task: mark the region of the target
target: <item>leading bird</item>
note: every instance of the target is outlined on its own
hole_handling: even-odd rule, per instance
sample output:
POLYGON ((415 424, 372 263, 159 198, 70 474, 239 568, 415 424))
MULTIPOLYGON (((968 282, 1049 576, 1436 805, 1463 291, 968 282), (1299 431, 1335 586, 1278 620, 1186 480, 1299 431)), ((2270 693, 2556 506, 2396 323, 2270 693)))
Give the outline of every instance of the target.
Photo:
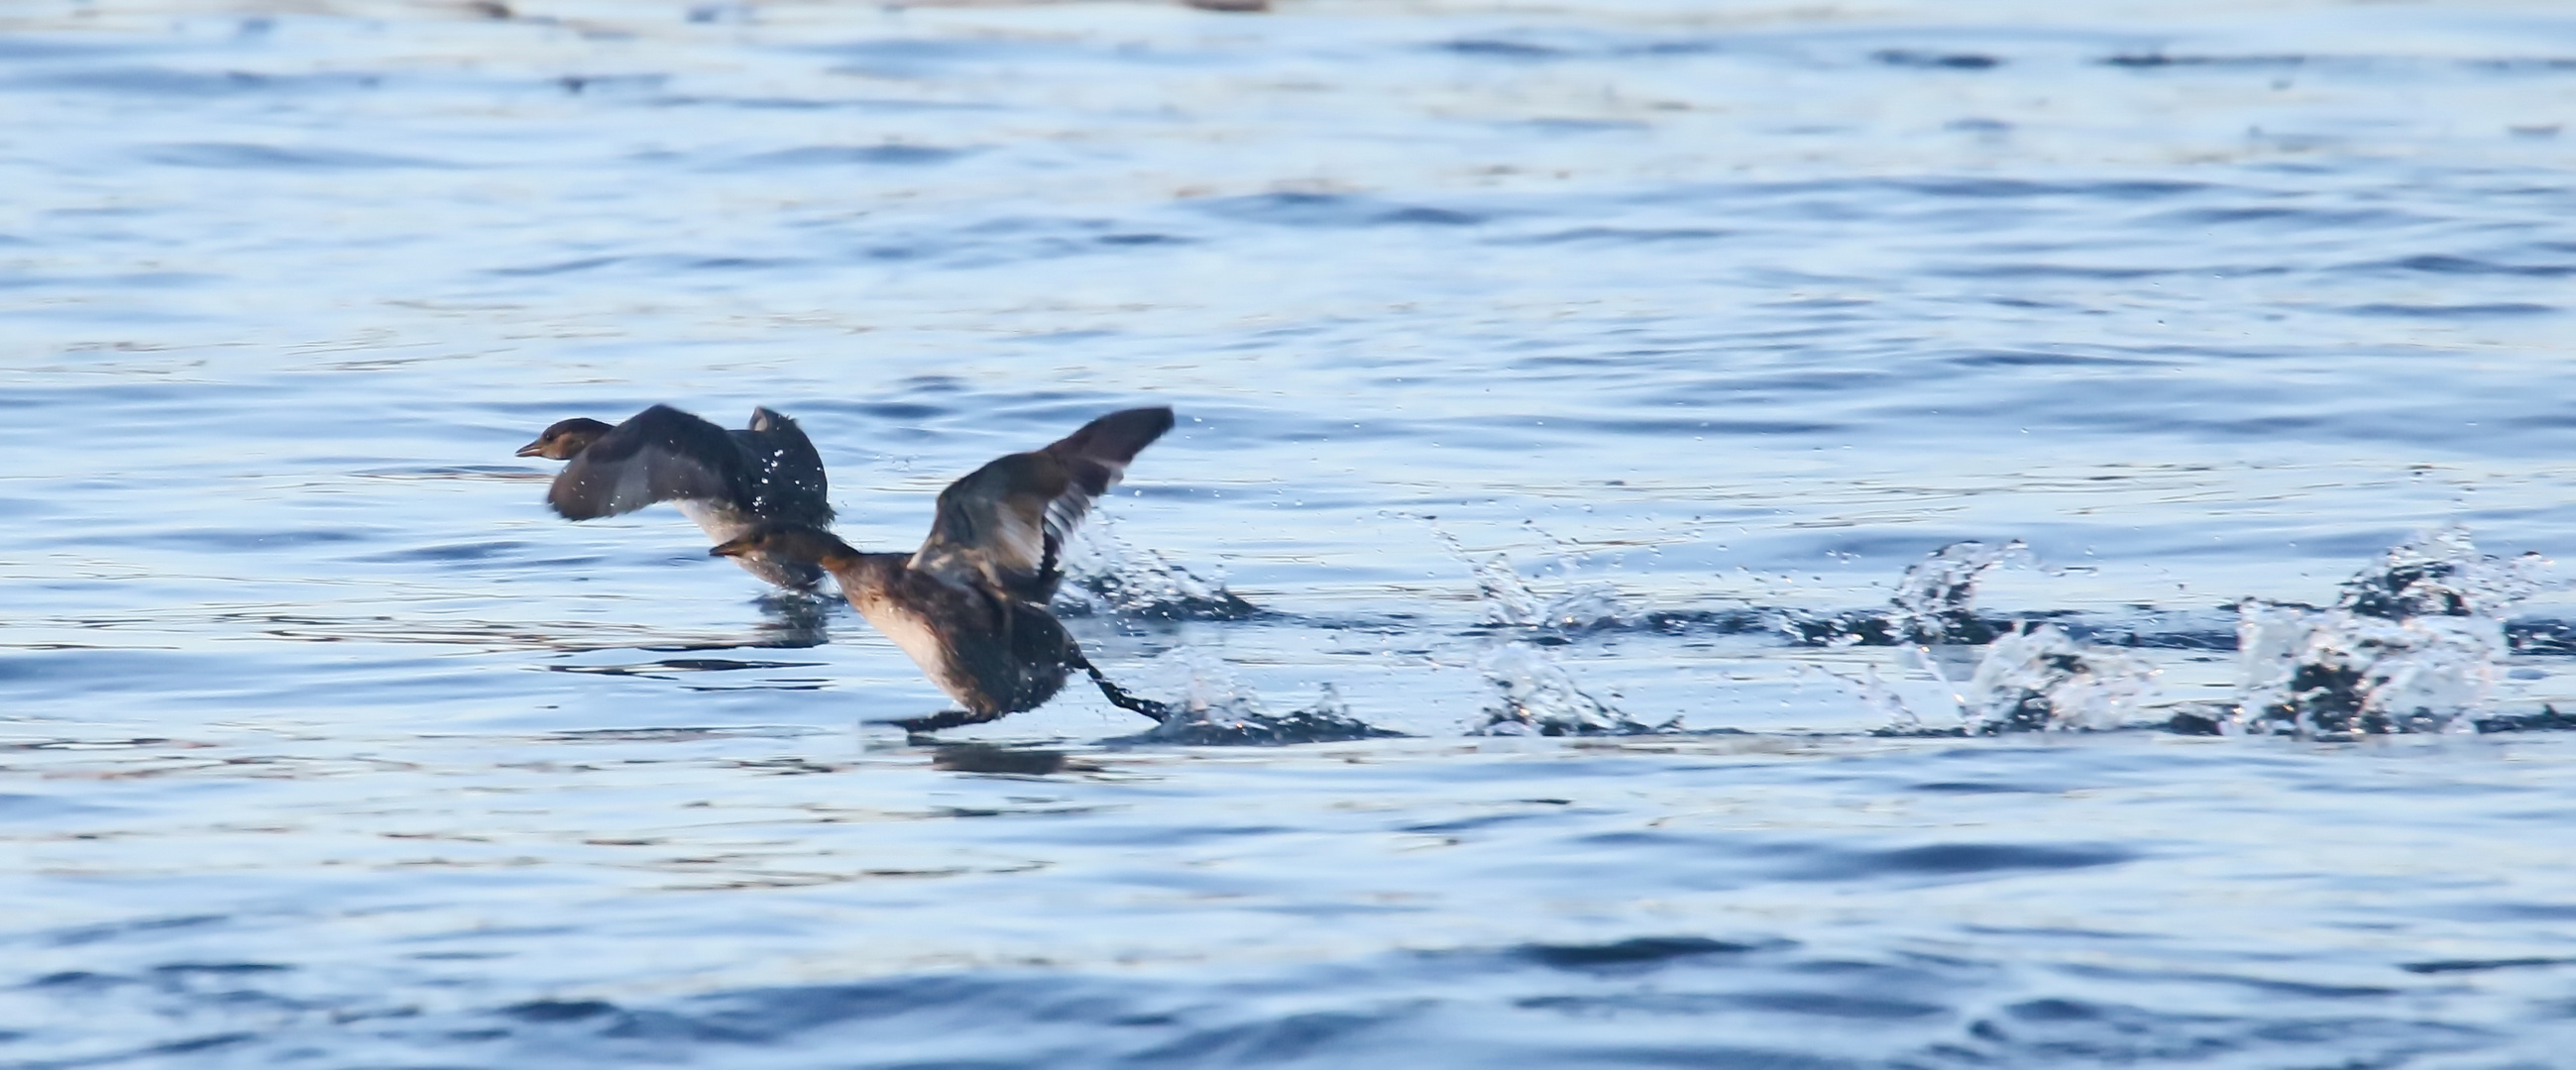
POLYGON ((978 723, 1037 707, 1057 694, 1074 668, 1085 671, 1113 704, 1160 721, 1169 708, 1125 693, 1090 662, 1045 605, 1062 583, 1061 546, 1098 497, 1119 481, 1133 456, 1174 425, 1169 407, 1149 407, 1111 412, 1042 449, 999 457, 948 486, 939 496, 932 531, 918 550, 908 554, 860 552, 814 524, 764 523, 709 550, 715 556, 807 563, 833 576, 854 608, 909 656, 961 709, 893 723, 915 733, 978 723))
MULTIPOLYGON (((826 474, 816 449, 793 420, 766 408, 755 408, 747 429, 729 431, 692 414, 657 404, 613 427, 598 420, 576 417, 552 424, 516 455, 569 461, 550 486, 547 501, 558 514, 575 521, 628 513, 662 501, 672 501, 715 542, 723 543, 768 522, 823 527, 833 522, 826 474)), ((746 553, 735 558, 744 569, 766 581, 795 590, 811 590, 824 574, 815 564, 746 553)))

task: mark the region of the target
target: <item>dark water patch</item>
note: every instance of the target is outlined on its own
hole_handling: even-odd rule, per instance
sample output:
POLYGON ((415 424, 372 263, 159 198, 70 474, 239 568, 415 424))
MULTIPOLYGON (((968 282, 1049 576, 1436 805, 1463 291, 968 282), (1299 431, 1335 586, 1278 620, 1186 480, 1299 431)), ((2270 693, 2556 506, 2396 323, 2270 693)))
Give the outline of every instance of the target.
POLYGON ((2002 65, 2003 60, 1985 54, 1936 52, 1901 49, 1883 49, 1870 54, 1873 61, 1890 66, 1923 69, 1970 70, 1988 70, 2002 65))
POLYGON ((84 970, 76 970, 46 974, 27 981, 23 987, 30 988, 69 988, 92 992, 138 983, 136 979, 84 970))
POLYGON ((1929 845, 1885 851, 1825 853, 1794 870, 1789 879, 1842 880, 1887 876, 1946 877, 2036 871, 2059 871, 2121 864, 2141 857, 2129 849, 2107 845, 2047 845, 1966 843, 1929 845))
POLYGON ((2474 719, 2472 723, 2480 734, 2576 731, 2576 713, 2559 712, 2553 705, 2546 705, 2537 713, 2504 713, 2474 719))
POLYGON ((552 742, 587 743, 670 743, 725 739, 787 739, 822 734, 829 734, 830 730, 799 725, 745 725, 733 726, 625 728, 570 730, 550 733, 537 738, 552 742))
POLYGON ((976 153, 979 149, 889 143, 863 146, 811 146, 754 154, 719 166, 726 169, 749 170, 790 167, 880 166, 923 166, 949 162, 976 153))
POLYGON ((2527 655, 2576 656, 2576 622, 2545 618, 2527 618, 2507 621, 2504 628, 2509 650, 2513 653, 2527 655))
POLYGON ((2359 316, 2417 319, 2490 318, 2541 315, 2559 312, 2556 306, 2523 302, 2497 302, 2480 304, 2438 305, 2394 303, 2372 303, 2345 307, 2341 311, 2359 316))
POLYGON ((531 547, 527 543, 509 540, 497 540, 413 548, 361 556, 352 559, 372 563, 421 563, 485 561, 512 556, 531 547))
POLYGON ((1076 329, 1020 335, 1017 340, 1061 344, 1091 342, 1118 337, 1119 332, 1111 330, 1089 329, 1076 329))
POLYGON ((2295 54, 2247 55, 2207 55, 2152 52, 2115 54, 2098 61, 2104 65, 2132 69, 2153 69, 2181 67, 2262 68, 2298 67, 2329 58, 2295 54))
POLYGON ((1469 226, 1488 222, 1489 216, 1434 207, 1391 205, 1373 198, 1342 194, 1282 192, 1229 198, 1216 198, 1195 203, 1199 210, 1233 220, 1297 227, 1469 226))
POLYGON ((140 157, 156 164, 207 169, 301 171, 449 168, 457 165, 424 158, 324 148, 290 148, 266 145, 218 142, 165 144, 140 150, 140 157))
POLYGON ((556 1023, 581 1021, 618 1013, 618 1009, 611 1003, 597 1000, 564 1000, 546 999, 525 1002, 500 1008, 496 1013, 519 1021, 539 1023, 556 1023))
POLYGON ((270 74, 241 71, 208 72, 153 68, 93 69, 25 76, 0 83, 6 85, 195 99, 256 94, 338 93, 378 89, 386 82, 383 75, 359 73, 270 74))
POLYGON ((825 398, 816 398, 799 402, 799 413, 808 411, 863 418, 867 421, 912 427, 934 424, 965 411, 965 404, 949 405, 909 401, 847 401, 825 398))
POLYGON ((630 258, 623 256, 597 256, 523 267, 485 269, 485 274, 508 277, 532 277, 583 272, 624 262, 630 258))
POLYGON ((2316 208, 2268 205, 2248 207, 2212 206, 2174 209, 2150 214, 2141 220, 2148 226, 2215 227, 2266 225, 2282 231, 2316 233, 2340 230, 2369 231, 2423 222, 2410 214, 2395 209, 2347 208, 2316 208))
POLYGON ((138 936, 182 930, 194 930, 226 923, 231 918, 221 915, 184 915, 74 927, 40 934, 41 942, 58 947, 81 946, 130 939, 138 936))
POLYGON ((2217 188, 2208 183, 2164 180, 2048 181, 2003 178, 1943 177, 1938 178, 1874 180, 1894 188, 1925 196, 1970 199, 2010 199, 2068 197, 2098 198, 2122 201, 2148 201, 2210 192, 2217 188))
POLYGON ((1437 821, 1397 825, 1394 830, 1410 834, 1444 834, 1469 832, 1545 819, 1554 816, 1552 812, 1512 812, 1491 814, 1437 821))
POLYGON ((1713 240, 1737 236, 1737 231, 1704 228, 1634 228, 1599 226, 1586 226, 1536 235, 1492 239, 1496 245, 1537 245, 1598 242, 1611 244, 1624 243, 1650 243, 1713 240))
POLYGON ((1119 233, 1097 236, 1093 240, 1099 244, 1133 247, 1142 246, 1196 244, 1196 239, 1156 233, 1119 233))
POLYGON ((1949 267, 1933 269, 1927 273, 1947 277, 1977 279, 2074 279, 2104 281, 2130 280, 2170 276, 2182 273, 2170 269, 2023 263, 1949 267))
POLYGON ((2425 254, 2398 259, 2353 265, 2352 270, 2394 271, 2473 276, 2513 276, 2543 278, 2558 278, 2576 274, 2576 264, 2508 264, 2471 257, 2436 254, 2425 254))
POLYGON ((1063 751, 969 743, 945 746, 933 754, 932 768, 953 772, 1030 776, 1047 776, 1062 772, 1096 772, 1104 768, 1096 764, 1073 759, 1063 751))
POLYGON ((661 674, 675 672, 716 672, 776 669, 819 666, 825 663, 756 661, 716 658, 677 658, 630 665, 545 665, 547 671, 593 675, 669 678, 661 674))
POLYGON ((1996 351, 1970 354, 1947 358, 1947 363, 1967 367, 2151 367, 2166 366, 2165 362, 2095 353, 1996 351))
POLYGON ((294 969, 289 966, 265 963, 176 963, 152 967, 154 973, 165 976, 237 975, 285 972, 294 969))
POLYGON ((2576 921, 2576 903, 2503 902, 2499 903, 2473 903, 2444 913, 2448 915, 2481 921, 2540 921, 2555 922, 2576 921))
POLYGON ((556 77, 548 83, 568 94, 576 95, 605 92, 631 92, 657 90, 669 82, 669 75, 650 73, 633 74, 569 74, 556 77))
POLYGON ((2576 957, 2519 957, 2514 958, 2475 960, 2435 960, 2400 964, 2399 969, 2418 974, 2444 974, 2576 965, 2576 957))
POLYGON ((2133 983, 2208 982, 2282 996, 2331 1000, 2374 999, 2404 994, 2403 990, 2377 985, 2329 984, 2289 979, 2196 971, 2147 969, 2083 964, 2066 964, 2056 968, 2068 974, 2082 977, 2133 983))
POLYGON ((137 737, 117 739, 68 739, 0 740, 0 750, 37 751, 57 750, 63 751, 114 750, 173 748, 190 748, 210 745, 162 737, 137 737))
POLYGON ((1726 51, 1728 46, 1721 41, 1707 40, 1679 39, 1615 45, 1610 50, 1611 55, 1655 57, 1699 56, 1726 51))
POLYGON ((437 479, 448 478, 471 479, 519 479, 543 471, 526 465, 480 464, 423 464, 382 467, 355 471, 351 475, 398 479, 437 479))
POLYGON ((1886 1021, 1916 1019, 1956 1013, 1954 1008, 1940 1004, 1819 992, 1740 993, 1725 998, 1725 1003, 1736 1008, 1820 1017, 1886 1021))
POLYGON ((2576 72, 2576 58, 2558 57, 2502 57, 2461 60, 2461 65, 2472 69, 2521 73, 2543 73, 2552 74, 2576 72))
POLYGON ((1634 937, 1605 944, 1529 944, 1508 953, 1551 969, 1586 971, 1630 971, 1661 966, 1672 962, 1716 955, 1741 955, 1773 945, 1742 944, 1694 936, 1634 937))
POLYGON ((2162 729, 2170 734, 2188 736, 2221 736, 2228 732, 2234 721, 2234 706, 2222 703, 2211 703, 2201 707, 2177 710, 2168 719, 2162 729))
POLYGON ((669 263, 674 268, 687 271, 714 271, 765 270, 803 266, 807 261, 785 258, 733 257, 697 257, 657 258, 652 259, 669 263))
POLYGON ((1428 207, 1403 207, 1375 215, 1368 221, 1372 224, 1381 225, 1469 226, 1486 222, 1486 217, 1471 213, 1428 207))
POLYGON ((1429 46, 1434 50, 1474 58, 1530 61, 1567 58, 1574 54, 1568 50, 1523 42, 1495 39, 1458 39, 1429 46))
POLYGON ((1940 781, 1907 785, 1907 790, 1948 794, 2055 794, 2058 789, 1985 782, 1955 781, 1940 781))

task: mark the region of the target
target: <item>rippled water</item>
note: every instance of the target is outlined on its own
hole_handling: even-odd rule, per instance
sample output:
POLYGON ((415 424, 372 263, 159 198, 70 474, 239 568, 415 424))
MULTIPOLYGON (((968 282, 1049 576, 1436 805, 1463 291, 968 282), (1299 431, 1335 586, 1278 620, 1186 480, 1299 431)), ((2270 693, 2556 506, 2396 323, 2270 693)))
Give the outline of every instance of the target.
POLYGON ((2572 550, 2569 278, 2576 275, 2576 17, 2547 4, 2110 4, 1302 3, 1238 16, 1140 4, 176 3, 28 0, 0 15, 0 837, 0 1066, 900 1066, 2551 1067, 2576 1035, 2576 775, 2566 578, 2516 554, 2572 550), (941 696, 845 607, 769 597, 669 509, 574 527, 542 509, 546 466, 509 453, 558 417, 618 418, 661 401, 737 425, 760 403, 798 417, 832 466, 843 533, 864 546, 911 545, 947 479, 1118 406, 1168 402, 1183 414, 1094 523, 1070 625, 1112 676, 1207 716, 1163 733, 1086 693, 928 746, 857 724, 936 711, 941 696), (2512 596, 2441 604, 2406 584, 2511 575, 2512 596))

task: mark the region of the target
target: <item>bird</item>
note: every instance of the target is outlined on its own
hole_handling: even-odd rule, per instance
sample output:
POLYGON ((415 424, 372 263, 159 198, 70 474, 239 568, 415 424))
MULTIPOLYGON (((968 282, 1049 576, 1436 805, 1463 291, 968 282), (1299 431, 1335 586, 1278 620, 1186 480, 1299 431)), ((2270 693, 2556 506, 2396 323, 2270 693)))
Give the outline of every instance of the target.
POLYGON ((1170 707, 1123 691, 1090 662, 1046 605, 1063 581, 1060 558, 1064 541, 1139 452, 1175 424, 1168 406, 1110 412, 1042 449, 999 457, 947 486, 939 495, 931 532, 912 553, 864 553, 815 525, 768 522, 711 548, 710 555, 739 558, 752 555, 812 564, 833 576, 849 603, 962 708, 925 717, 889 721, 913 734, 979 723, 1035 708, 1056 695, 1074 669, 1084 670, 1113 704, 1161 722, 1170 715, 1170 707))
MULTIPOLYGON (((792 419, 766 408, 755 408, 747 429, 729 431, 692 414, 659 403, 614 426, 580 416, 553 423, 515 455, 569 461, 550 486, 547 501, 556 513, 575 522, 626 513, 669 500, 719 544, 766 523, 786 523, 822 528, 833 521, 824 466, 812 443, 792 419)), ((810 593, 825 575, 816 565, 756 553, 735 556, 737 563, 758 578, 791 590, 810 593)))

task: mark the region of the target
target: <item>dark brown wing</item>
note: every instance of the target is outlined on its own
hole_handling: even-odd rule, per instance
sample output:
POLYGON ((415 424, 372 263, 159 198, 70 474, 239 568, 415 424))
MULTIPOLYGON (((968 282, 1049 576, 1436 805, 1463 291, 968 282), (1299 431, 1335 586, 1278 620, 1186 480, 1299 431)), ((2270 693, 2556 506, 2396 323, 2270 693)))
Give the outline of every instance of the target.
POLYGON ((551 485, 547 502, 566 519, 581 520, 627 513, 658 502, 681 500, 713 501, 748 510, 753 482, 744 453, 727 431, 697 416, 658 404, 620 424, 572 459, 551 485))
POLYGON ((1087 513, 1093 500, 1117 483, 1136 454, 1170 428, 1175 420, 1169 407, 1123 410, 1096 419, 1067 437, 1040 450, 997 458, 942 491, 933 528, 909 566, 956 581, 979 583, 1021 599, 1043 603, 1062 579, 1056 566, 1063 542, 1087 513))
POLYGON ((828 479, 817 450, 793 419, 765 408, 755 408, 748 429, 730 433, 748 460, 755 484, 751 512, 764 519, 818 527, 829 526, 835 515, 828 502, 828 479))

